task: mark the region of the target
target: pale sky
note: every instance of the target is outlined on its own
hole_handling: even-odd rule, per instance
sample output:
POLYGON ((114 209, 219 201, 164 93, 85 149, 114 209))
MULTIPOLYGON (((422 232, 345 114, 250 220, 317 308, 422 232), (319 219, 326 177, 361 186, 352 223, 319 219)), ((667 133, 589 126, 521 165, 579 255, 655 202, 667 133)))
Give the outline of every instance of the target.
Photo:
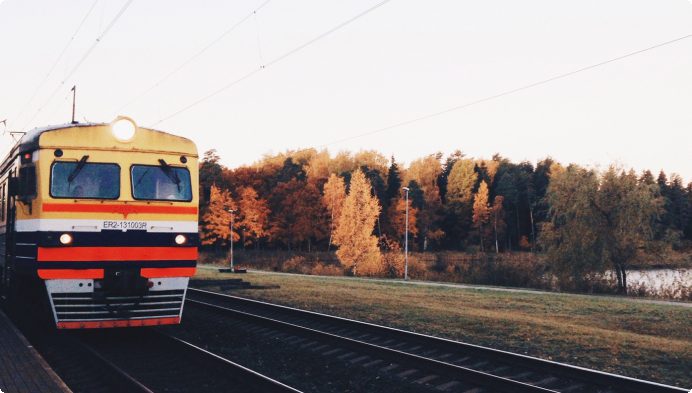
MULTIPOLYGON (((692 33, 692 3, 688 0, 546 0, 430 1, 392 0, 330 35, 243 80, 215 96, 163 122, 155 123, 379 3, 380 0, 323 0, 181 1, 135 0, 77 68, 82 58, 128 0, 82 0, 60 1, 0 0, 0 87, 0 120, 7 118, 11 130, 69 122, 72 85, 77 84, 77 118, 106 123, 120 114, 130 116, 141 126, 151 126, 193 139, 201 152, 216 147, 226 165, 234 167, 256 161, 262 154, 328 144, 329 151, 374 149, 404 162, 438 151, 449 153, 459 148, 470 156, 488 158, 496 152, 515 161, 537 160, 549 155, 561 162, 604 167, 615 161, 627 167, 681 174, 686 182, 692 181, 692 37, 550 83, 419 122, 338 143, 333 142, 477 100, 684 36, 692 33), (135 98, 248 15, 247 19, 207 51, 141 98, 135 98), (70 45, 48 79, 37 89, 69 41, 70 45), (69 40, 89 12, 74 41, 69 40)), ((13 141, 8 135, 0 137, 0 154, 4 155, 13 141)))

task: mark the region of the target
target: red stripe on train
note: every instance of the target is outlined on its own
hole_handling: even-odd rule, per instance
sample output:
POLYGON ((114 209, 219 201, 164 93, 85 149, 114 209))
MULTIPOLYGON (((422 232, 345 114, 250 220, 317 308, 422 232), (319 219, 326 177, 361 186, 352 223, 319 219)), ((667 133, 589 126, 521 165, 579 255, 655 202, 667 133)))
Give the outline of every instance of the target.
POLYGON ((126 320, 93 321, 80 321, 58 322, 56 326, 60 329, 103 328, 128 327, 155 326, 159 325, 178 324, 180 323, 180 317, 166 317, 164 318, 138 319, 126 320))
POLYGON ((104 279, 104 269, 38 269, 38 276, 42 279, 104 279))
POLYGON ((84 262, 93 261, 139 261, 168 260, 196 260, 198 256, 198 251, 197 247, 58 247, 52 248, 38 247, 37 261, 41 262, 62 261, 84 262))
POLYGON ((168 214, 195 215, 199 212, 197 206, 171 206, 149 205, 125 205, 103 204, 57 203, 44 203, 42 206, 42 212, 59 212, 108 213, 117 213, 126 216, 130 214, 148 213, 163 214, 168 214))
POLYGON ((193 267, 175 267, 173 268, 141 268, 140 276, 147 278, 153 278, 176 277, 193 277, 197 269, 193 267))

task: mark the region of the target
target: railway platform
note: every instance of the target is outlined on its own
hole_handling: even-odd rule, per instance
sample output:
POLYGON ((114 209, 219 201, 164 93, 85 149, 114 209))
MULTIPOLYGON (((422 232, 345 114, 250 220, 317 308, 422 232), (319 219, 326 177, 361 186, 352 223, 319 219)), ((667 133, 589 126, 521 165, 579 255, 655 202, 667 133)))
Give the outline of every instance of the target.
POLYGON ((71 391, 32 346, 4 313, 0 310, 0 390, 4 393, 71 393, 71 391))

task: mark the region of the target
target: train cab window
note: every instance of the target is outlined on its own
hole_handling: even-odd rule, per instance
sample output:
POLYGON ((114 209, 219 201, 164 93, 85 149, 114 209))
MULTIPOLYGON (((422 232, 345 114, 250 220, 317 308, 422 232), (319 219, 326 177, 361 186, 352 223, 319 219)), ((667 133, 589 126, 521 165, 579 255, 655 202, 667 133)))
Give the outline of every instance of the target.
POLYGON ((189 170, 187 168, 170 166, 163 162, 160 166, 151 165, 132 165, 131 170, 132 194, 134 199, 143 200, 192 201, 192 190, 189 170))
POLYGON ((117 199, 120 194, 120 168, 117 164, 103 163, 88 163, 83 161, 77 162, 55 162, 51 170, 50 195, 55 198, 86 199, 117 199))

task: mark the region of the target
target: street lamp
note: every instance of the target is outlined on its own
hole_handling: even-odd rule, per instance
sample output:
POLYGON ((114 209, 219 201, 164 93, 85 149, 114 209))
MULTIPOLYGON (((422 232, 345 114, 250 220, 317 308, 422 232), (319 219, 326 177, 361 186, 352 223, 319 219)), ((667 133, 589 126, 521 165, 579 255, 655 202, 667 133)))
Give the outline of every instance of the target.
POLYGON ((226 210, 230 213, 231 217, 230 228, 231 229, 230 236, 230 271, 234 273, 234 259, 233 246, 234 214, 237 210, 231 209, 230 208, 226 210))
POLYGON ((408 230, 409 220, 408 214, 409 208, 409 195, 410 187, 404 187, 402 188, 405 192, 405 202, 406 206, 405 208, 406 212, 405 237, 405 275, 403 279, 408 280, 408 236, 409 228, 408 230))

